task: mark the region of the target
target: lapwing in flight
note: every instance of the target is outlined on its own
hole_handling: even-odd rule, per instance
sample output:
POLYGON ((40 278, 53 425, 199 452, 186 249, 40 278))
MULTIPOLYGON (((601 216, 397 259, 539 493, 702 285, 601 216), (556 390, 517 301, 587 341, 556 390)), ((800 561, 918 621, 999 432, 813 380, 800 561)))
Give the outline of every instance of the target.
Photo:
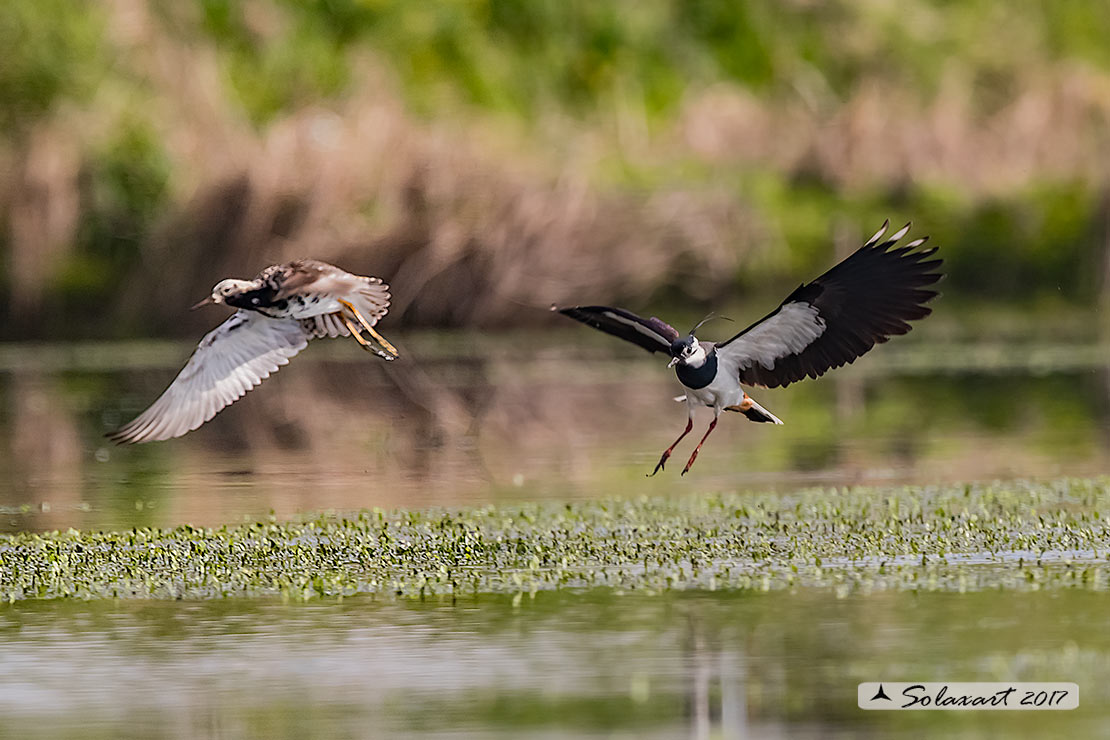
POLYGON ((827 371, 849 363, 892 336, 910 332, 910 321, 921 319, 932 313, 926 304, 938 294, 929 288, 941 278, 941 259, 932 258, 937 248, 920 249, 927 236, 897 248, 895 244, 909 232, 909 224, 883 242, 889 221, 865 245, 815 280, 797 287, 773 312, 723 342, 699 341, 694 335, 704 320, 685 336, 657 317, 643 318, 623 309, 603 306, 551 307, 566 316, 633 343, 650 352, 668 353, 685 392, 689 420, 684 431, 662 455, 650 476, 663 469, 676 445, 692 430, 694 410, 702 405, 712 408, 715 416, 681 472, 687 473, 723 411, 741 412, 754 422, 783 423, 743 391, 743 385, 773 388, 822 375, 827 371))
POLYGON ((174 381, 145 412, 108 436, 118 443, 135 443, 164 440, 181 436, 203 424, 290 361, 313 338, 351 336, 365 349, 388 361, 397 357, 397 350, 373 328, 387 312, 390 304, 389 288, 380 278, 359 276, 318 260, 304 259, 267 267, 252 280, 225 279, 216 285, 210 295, 191 308, 195 309, 208 304, 225 304, 239 310, 204 337, 174 381))

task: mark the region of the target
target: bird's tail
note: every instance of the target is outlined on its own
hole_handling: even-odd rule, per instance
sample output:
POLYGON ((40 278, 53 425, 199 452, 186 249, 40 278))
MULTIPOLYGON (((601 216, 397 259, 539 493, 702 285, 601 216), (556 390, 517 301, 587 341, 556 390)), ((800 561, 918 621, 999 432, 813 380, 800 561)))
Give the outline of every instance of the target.
POLYGON ((745 393, 742 403, 733 406, 727 407, 727 410, 743 413, 749 420, 759 423, 771 423, 780 425, 784 423, 777 417, 745 393))
POLYGON ((373 277, 364 277, 362 285, 348 296, 353 306, 372 327, 388 312, 391 298, 389 286, 380 279, 373 277))
POLYGON ((396 359, 399 355, 395 347, 377 331, 373 327, 388 311, 390 300, 389 286, 383 283, 378 277, 359 277, 363 285, 340 302, 344 307, 343 314, 350 314, 343 322, 348 324, 351 332, 364 348, 376 354, 384 360, 396 359), (373 340, 369 342, 361 336, 363 328, 373 340), (353 324, 347 319, 354 319, 353 324))

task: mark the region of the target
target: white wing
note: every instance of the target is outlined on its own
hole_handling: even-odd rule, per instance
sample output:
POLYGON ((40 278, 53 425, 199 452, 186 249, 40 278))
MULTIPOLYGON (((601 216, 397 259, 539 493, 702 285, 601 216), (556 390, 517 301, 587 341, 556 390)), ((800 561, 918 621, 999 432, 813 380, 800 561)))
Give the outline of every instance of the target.
POLYGON ((118 443, 134 443, 164 440, 180 436, 200 426, 261 382, 306 347, 313 333, 296 320, 270 318, 253 311, 240 310, 203 338, 185 366, 163 394, 145 411, 135 419, 108 436, 118 443))

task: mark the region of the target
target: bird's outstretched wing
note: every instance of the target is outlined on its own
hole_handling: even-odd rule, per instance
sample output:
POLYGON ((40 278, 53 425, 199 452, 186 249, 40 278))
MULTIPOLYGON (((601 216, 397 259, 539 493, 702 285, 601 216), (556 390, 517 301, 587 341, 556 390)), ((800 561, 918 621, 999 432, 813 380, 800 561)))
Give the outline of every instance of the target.
POLYGON ((164 440, 180 436, 200 426, 261 382, 304 348, 313 333, 299 321, 270 318, 253 311, 240 310, 204 337, 178 376, 154 403, 134 420, 106 436, 119 443, 135 443, 164 440))
POLYGON ((743 384, 771 387, 784 386, 807 377, 817 378, 830 369, 850 363, 876 345, 912 329, 907 322, 927 316, 932 310, 924 305, 938 294, 927 287, 941 279, 941 259, 929 259, 937 248, 918 249, 928 237, 894 248, 895 243, 908 232, 909 225, 882 242, 888 223, 882 229, 857 251, 811 283, 800 285, 775 311, 728 340, 716 345, 718 357, 735 371, 743 384))
POLYGON ((619 308, 600 306, 578 306, 559 309, 553 306, 553 310, 607 333, 629 341, 651 352, 669 352, 672 342, 679 338, 679 333, 672 327, 658 318, 653 317, 646 319, 619 308))

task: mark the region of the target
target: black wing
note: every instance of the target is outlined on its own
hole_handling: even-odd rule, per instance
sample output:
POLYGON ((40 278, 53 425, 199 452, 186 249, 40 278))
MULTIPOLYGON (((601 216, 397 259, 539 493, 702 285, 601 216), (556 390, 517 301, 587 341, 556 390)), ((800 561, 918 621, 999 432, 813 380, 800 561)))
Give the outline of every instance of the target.
POLYGON ((629 341, 651 352, 669 352, 672 342, 679 338, 679 333, 672 327, 658 318, 653 317, 646 319, 619 308, 600 306, 579 306, 559 309, 553 306, 553 310, 607 333, 629 341))
POLYGON ((876 345, 912 329, 908 322, 926 317, 932 310, 924 305, 938 294, 926 287, 939 281, 941 259, 929 259, 937 248, 917 250, 928 238, 922 238, 895 249, 894 244, 908 232, 909 224, 885 242, 879 242, 886 230, 887 223, 858 251, 812 282, 798 287, 774 312, 728 340, 715 346, 719 357, 733 366, 743 384, 771 387, 784 386, 808 377, 817 378, 830 369, 850 363, 876 345))

